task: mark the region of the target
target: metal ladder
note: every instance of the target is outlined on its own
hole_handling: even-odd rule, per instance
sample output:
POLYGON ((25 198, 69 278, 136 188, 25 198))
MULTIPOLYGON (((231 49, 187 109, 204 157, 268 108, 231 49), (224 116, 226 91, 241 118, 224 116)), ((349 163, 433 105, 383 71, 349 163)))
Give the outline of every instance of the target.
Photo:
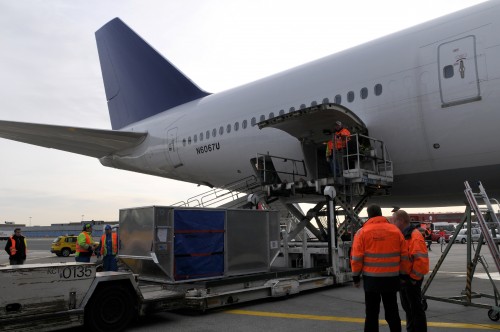
POLYGON ((492 207, 491 203, 481 182, 478 181, 479 193, 474 193, 467 180, 465 182, 465 189, 464 191, 471 208, 474 211, 484 239, 489 249, 499 273, 500 271, 500 253, 498 248, 496 245, 485 219, 485 216, 494 223, 494 226, 498 228, 500 224, 496 215, 492 207), (487 208, 480 208, 478 204, 484 204, 487 208), (477 202, 479 198, 480 202, 477 202))

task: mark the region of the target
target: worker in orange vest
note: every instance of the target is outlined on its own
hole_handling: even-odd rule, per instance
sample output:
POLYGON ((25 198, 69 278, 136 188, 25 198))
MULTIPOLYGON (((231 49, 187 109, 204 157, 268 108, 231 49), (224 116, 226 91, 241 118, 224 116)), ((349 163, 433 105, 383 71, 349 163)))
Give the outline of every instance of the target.
POLYGON ((103 271, 117 271, 118 269, 117 263, 116 256, 118 252, 118 238, 116 232, 112 232, 112 227, 109 225, 105 225, 105 233, 101 237, 100 248, 100 252, 103 258, 103 271))
POLYGON ((391 222, 400 229, 405 239, 406 245, 408 249, 409 258, 408 262, 410 272, 401 282, 400 298, 402 306, 406 314, 406 327, 408 332, 427 332, 427 326, 426 315, 422 305, 421 286, 425 275, 429 272, 429 260, 427 248, 425 240, 420 231, 411 225, 409 215, 403 210, 399 210, 393 214, 391 222))
POLYGON ((408 251, 403 235, 399 229, 382 216, 381 208, 377 205, 372 205, 367 208, 369 220, 355 233, 351 254, 351 266, 354 284, 357 289, 360 284, 360 278, 363 277, 363 283, 365 294, 365 310, 366 314, 364 332, 379 332, 379 322, 380 300, 384 303, 385 317, 391 332, 401 332, 401 321, 398 310, 397 295, 400 285, 400 275, 408 275, 408 251))
POLYGON ((26 259, 27 248, 27 244, 26 239, 21 233, 21 228, 15 228, 14 233, 7 241, 5 246, 5 250, 9 256, 9 261, 10 265, 22 265, 26 259))
POLYGON ((326 159, 329 164, 330 170, 332 174, 337 177, 342 176, 342 157, 345 150, 351 134, 349 130, 343 126, 342 122, 336 120, 335 127, 335 132, 333 136, 332 140, 327 142, 326 159))
POLYGON ((92 235, 92 224, 87 223, 83 225, 83 231, 78 235, 76 244, 76 248, 75 261, 80 262, 85 262, 89 263, 94 250, 96 249, 97 245, 93 240, 92 235))

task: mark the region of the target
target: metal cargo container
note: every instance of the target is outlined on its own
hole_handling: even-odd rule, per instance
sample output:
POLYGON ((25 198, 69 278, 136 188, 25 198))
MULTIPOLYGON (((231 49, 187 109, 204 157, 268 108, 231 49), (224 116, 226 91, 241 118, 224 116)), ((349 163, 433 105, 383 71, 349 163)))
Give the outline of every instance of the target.
POLYGON ((270 271, 270 261, 279 253, 280 237, 279 212, 266 210, 217 209, 152 206, 120 210, 120 259, 134 272, 144 278, 172 282, 219 278, 229 276, 243 275, 270 271))

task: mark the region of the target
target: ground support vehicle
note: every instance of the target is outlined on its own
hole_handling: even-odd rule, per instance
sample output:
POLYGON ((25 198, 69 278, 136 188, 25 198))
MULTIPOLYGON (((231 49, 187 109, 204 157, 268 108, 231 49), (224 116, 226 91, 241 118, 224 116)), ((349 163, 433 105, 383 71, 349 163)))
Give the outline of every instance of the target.
POLYGON ((328 248, 323 246, 307 246, 307 242, 291 244, 284 255, 280 242, 280 228, 279 213, 275 211, 204 209, 159 207, 120 210, 121 261, 132 271, 108 272, 97 272, 95 263, 82 263, 30 264, 0 267, 0 331, 50 331, 84 325, 87 331, 123 331, 135 317, 155 312, 183 308, 203 310, 269 297, 282 297, 306 290, 344 283, 353 279, 347 263, 350 243, 337 242, 332 266, 327 264, 328 248), (299 248, 305 249, 303 257, 299 257, 299 248), (293 266, 285 266, 293 260, 293 266))

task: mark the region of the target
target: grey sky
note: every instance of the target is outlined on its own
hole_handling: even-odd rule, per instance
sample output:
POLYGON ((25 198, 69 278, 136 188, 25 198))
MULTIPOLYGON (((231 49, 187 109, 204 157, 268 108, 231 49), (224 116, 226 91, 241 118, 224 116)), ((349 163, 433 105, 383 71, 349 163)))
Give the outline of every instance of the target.
MULTIPOLYGON (((94 32, 114 17, 119 17, 203 89, 210 92, 218 92, 252 81, 477 3, 482 1, 294 1, 166 0, 162 1, 110 0, 64 1, 60 0, 0 0, 0 119, 7 120, 110 129, 109 120, 94 36, 94 32)), ((185 199, 208 189, 176 181, 102 167, 96 159, 0 139, 2 155, 0 166, 0 223, 6 220, 28 224, 31 216, 33 225, 44 225, 57 222, 78 221, 82 219, 117 220, 119 208, 157 204, 166 205, 185 199)))

